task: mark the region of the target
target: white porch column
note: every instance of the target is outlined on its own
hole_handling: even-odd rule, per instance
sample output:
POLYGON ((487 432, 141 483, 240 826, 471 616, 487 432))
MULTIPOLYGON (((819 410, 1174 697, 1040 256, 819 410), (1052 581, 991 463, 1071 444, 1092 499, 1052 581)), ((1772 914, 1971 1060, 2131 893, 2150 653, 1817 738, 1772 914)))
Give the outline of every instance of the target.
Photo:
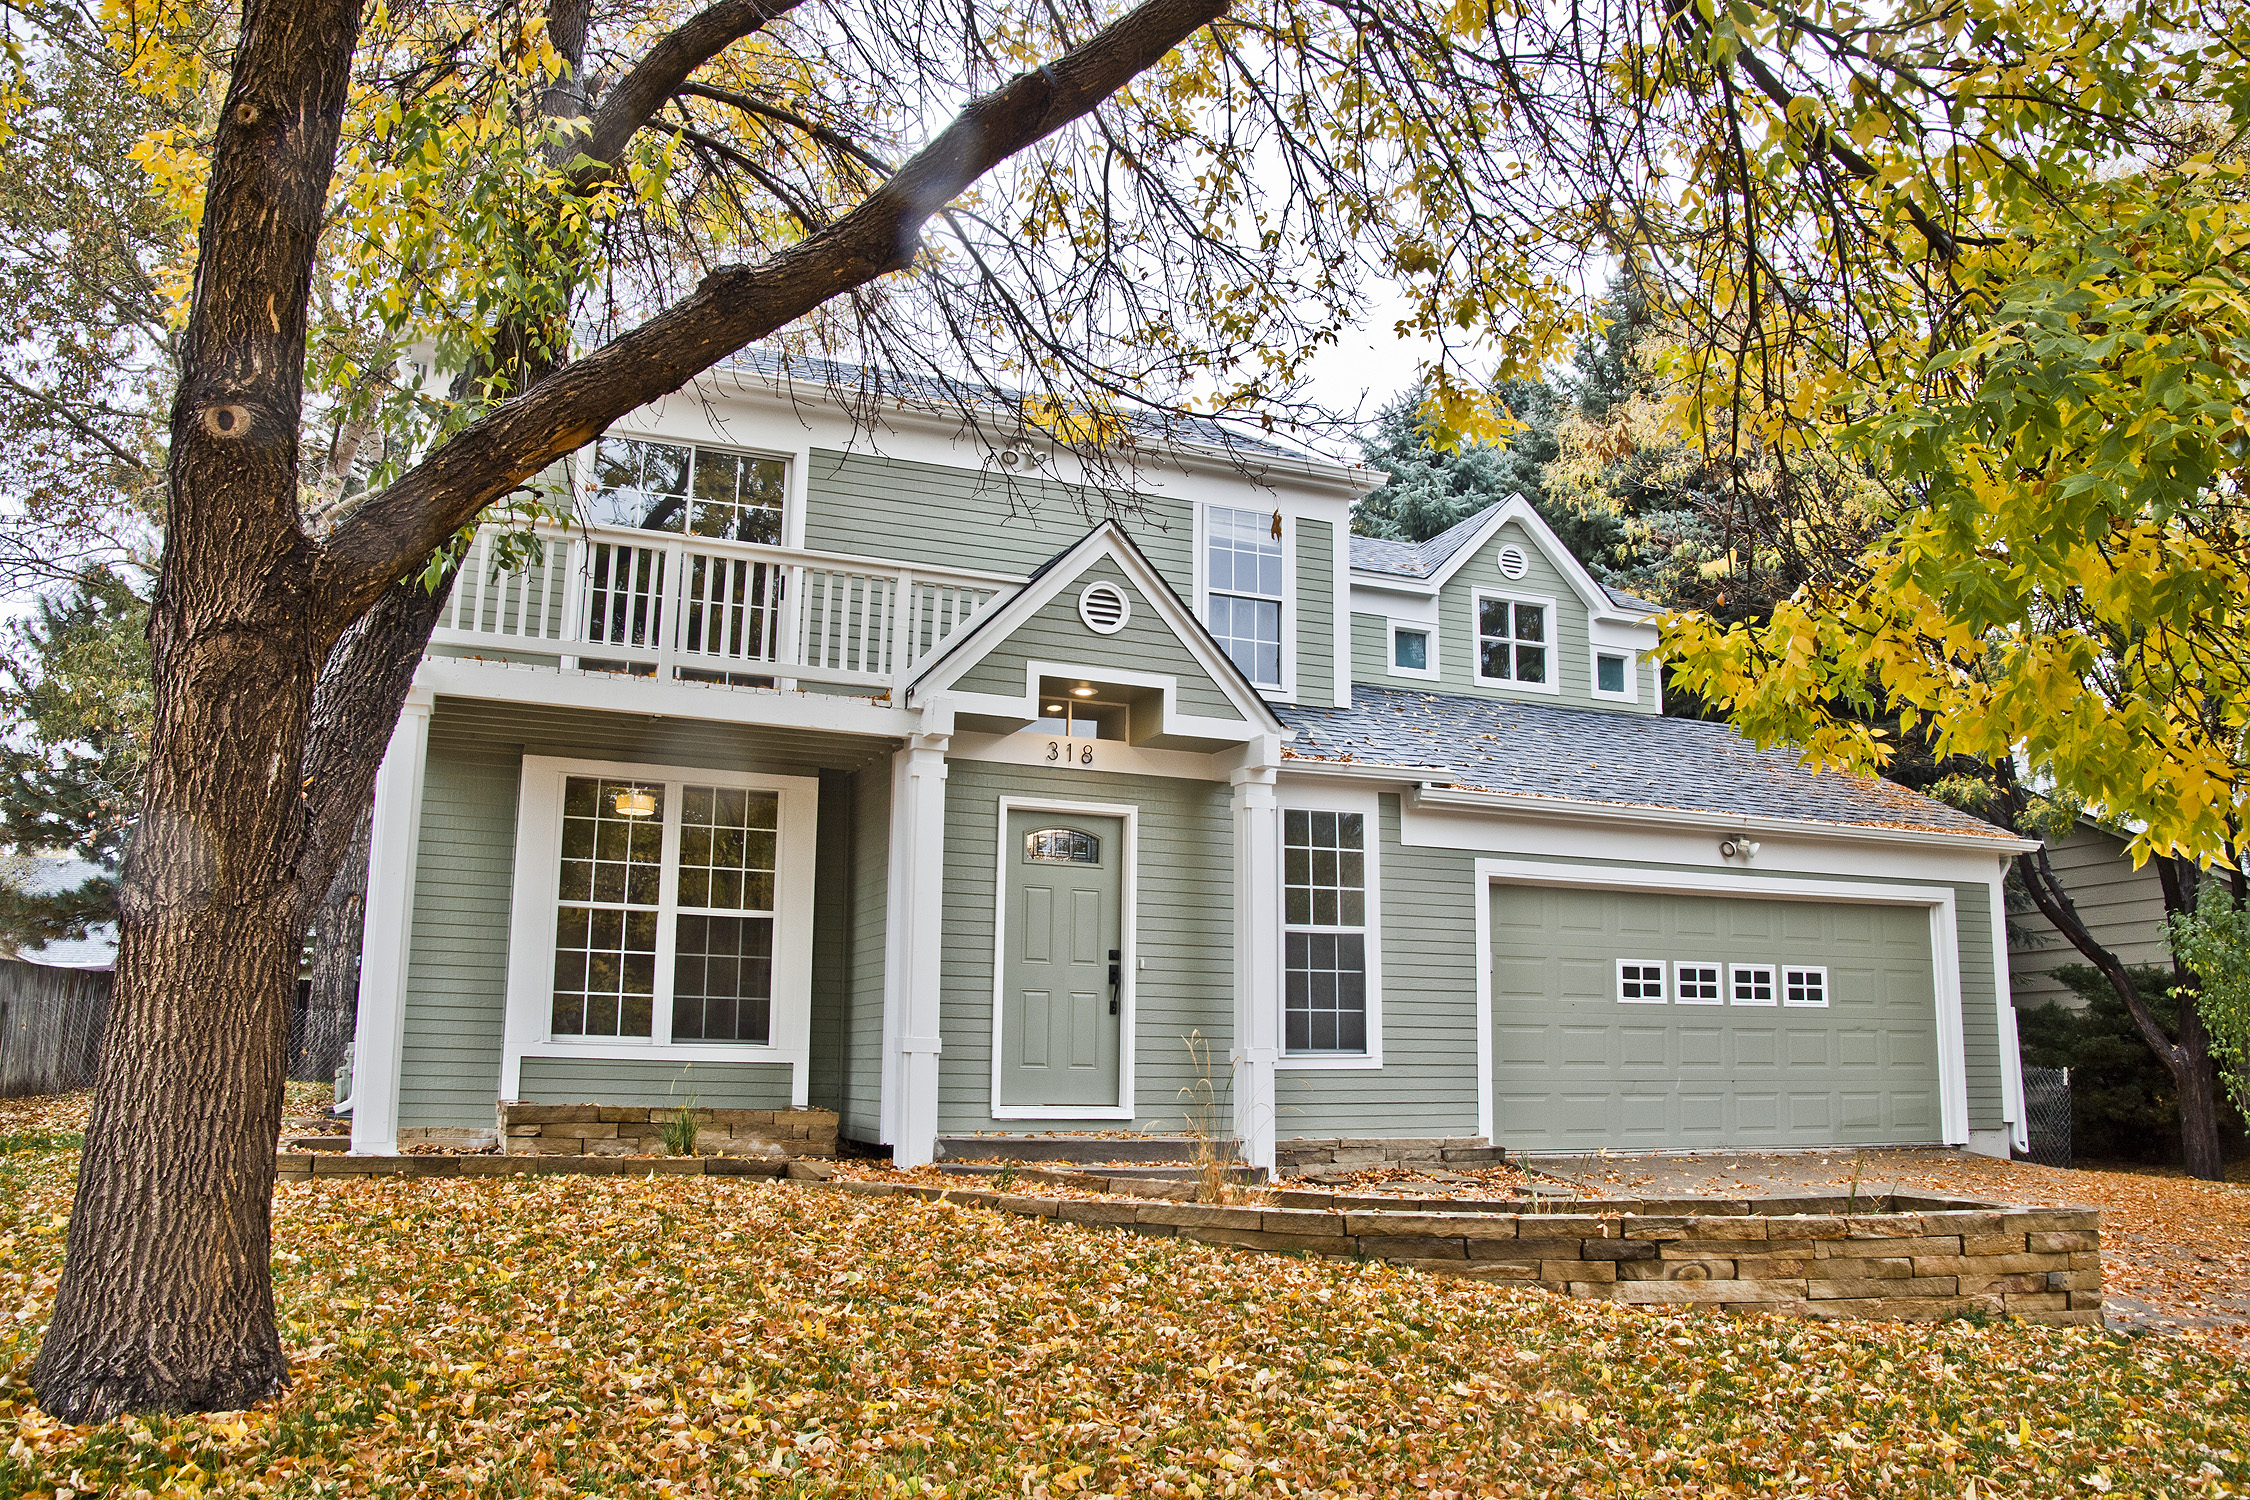
POLYGON ((432 694, 419 686, 409 692, 377 776, 371 829, 370 864, 361 951, 353 1065, 352 1154, 395 1154, 398 1149, 398 1114, 403 1023, 418 840, 432 694))
POLYGON ((881 1125, 898 1167, 928 1165, 934 1158, 938 1121, 943 883, 945 852, 946 733, 913 734, 894 758, 885 981, 885 1058, 881 1125))
POLYGON ((1274 1167, 1277 1104, 1275 1070, 1282 1048, 1281 902, 1280 833, 1277 806, 1277 767, 1268 764, 1247 766, 1230 774, 1235 842, 1235 995, 1232 1061, 1233 1125, 1249 1165, 1270 1170, 1274 1167))

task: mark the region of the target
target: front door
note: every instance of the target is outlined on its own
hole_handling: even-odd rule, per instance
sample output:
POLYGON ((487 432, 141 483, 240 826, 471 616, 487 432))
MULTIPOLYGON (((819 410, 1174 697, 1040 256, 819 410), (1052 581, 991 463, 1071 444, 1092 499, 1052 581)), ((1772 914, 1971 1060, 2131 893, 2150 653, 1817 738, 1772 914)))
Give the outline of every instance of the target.
POLYGON ((1118 1106, 1123 979, 1121 913, 1123 826, 1120 818, 1010 810, 1002 869, 1001 1103, 1006 1106, 1045 1108, 1118 1106))

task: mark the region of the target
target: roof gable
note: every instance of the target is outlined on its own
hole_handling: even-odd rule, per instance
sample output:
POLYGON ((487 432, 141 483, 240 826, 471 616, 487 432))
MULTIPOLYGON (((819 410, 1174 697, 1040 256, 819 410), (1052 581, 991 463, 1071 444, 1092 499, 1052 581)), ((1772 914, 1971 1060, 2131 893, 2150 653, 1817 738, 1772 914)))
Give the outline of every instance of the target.
POLYGON ((1393 581, 1419 592, 1438 593, 1462 568, 1494 546, 1503 526, 1515 521, 1591 612, 1604 617, 1637 620, 1659 612, 1659 606, 1601 584, 1553 531, 1526 498, 1519 494, 1485 509, 1418 545, 1357 536, 1351 539, 1351 570, 1362 582, 1393 581))

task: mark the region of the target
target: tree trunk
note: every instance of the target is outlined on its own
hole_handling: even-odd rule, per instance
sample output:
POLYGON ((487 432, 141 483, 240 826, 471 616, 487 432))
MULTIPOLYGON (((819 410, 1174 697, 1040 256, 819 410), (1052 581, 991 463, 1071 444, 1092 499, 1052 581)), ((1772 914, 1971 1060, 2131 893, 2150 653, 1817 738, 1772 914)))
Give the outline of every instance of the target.
POLYGON ((372 807, 371 799, 357 822, 312 923, 313 953, 310 967, 305 1050, 319 1060, 321 1072, 332 1072, 340 1058, 340 1038, 349 1035, 351 1019, 355 1015, 371 841, 372 807))
POLYGON ((2192 990, 2178 1000, 2178 1027, 2180 1063, 2172 1069, 2178 1093, 2184 1168, 2190 1176, 2209 1181, 2226 1181, 2217 1066, 2210 1054, 2209 1037, 2192 990))

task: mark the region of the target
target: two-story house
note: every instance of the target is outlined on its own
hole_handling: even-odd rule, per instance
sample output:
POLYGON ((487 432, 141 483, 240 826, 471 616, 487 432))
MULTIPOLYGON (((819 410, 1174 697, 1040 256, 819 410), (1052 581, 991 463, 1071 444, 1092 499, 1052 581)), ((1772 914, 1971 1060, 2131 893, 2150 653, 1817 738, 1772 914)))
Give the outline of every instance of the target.
POLYGON ((1382 476, 1181 426, 1144 451, 1133 504, 1092 523, 1070 460, 1037 441, 976 442, 951 404, 899 404, 869 431, 840 400, 751 359, 620 423, 574 465, 587 518, 518 572, 471 552, 379 777, 358 1034, 354 1150, 491 1130, 497 1101, 835 1109, 845 1136, 926 1163, 944 1136, 1180 1130, 1206 1041, 1228 1119, 1252 1162, 1271 1163, 1277 1137, 1476 1136, 1531 1151, 1953 1142, 1999 1153, 2023 1136, 2000 891, 2013 836, 1893 785, 1813 772, 1716 724, 1662 717, 1653 605, 1604 589, 1519 499, 1417 547, 1352 537, 1348 510, 1382 476))

